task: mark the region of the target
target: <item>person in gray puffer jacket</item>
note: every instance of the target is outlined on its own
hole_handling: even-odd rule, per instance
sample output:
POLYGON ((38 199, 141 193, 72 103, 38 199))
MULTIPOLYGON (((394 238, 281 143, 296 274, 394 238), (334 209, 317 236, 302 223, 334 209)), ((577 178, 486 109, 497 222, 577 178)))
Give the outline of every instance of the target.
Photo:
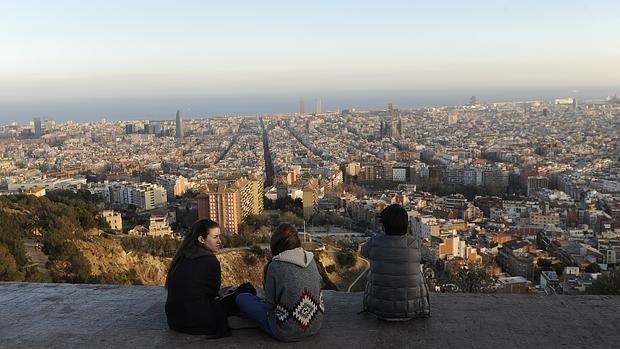
POLYGON ((432 258, 429 250, 417 239, 407 233, 408 225, 408 216, 406 210, 400 205, 394 204, 387 207, 381 212, 380 217, 384 227, 385 235, 375 235, 366 242, 361 251, 362 255, 370 260, 370 272, 368 276, 364 296, 364 310, 372 313, 385 320, 407 320, 417 317, 430 317, 430 308, 429 291, 421 271, 420 265, 423 258, 428 260, 432 258))
POLYGON ((281 224, 272 236, 270 245, 273 257, 265 269, 264 282, 265 297, 264 301, 254 295, 247 293, 242 293, 235 299, 240 311, 256 322, 263 331, 282 341, 296 341, 315 334, 321 329, 324 310, 325 312, 321 285, 322 279, 320 275, 312 253, 303 249, 295 227, 289 224, 281 224))

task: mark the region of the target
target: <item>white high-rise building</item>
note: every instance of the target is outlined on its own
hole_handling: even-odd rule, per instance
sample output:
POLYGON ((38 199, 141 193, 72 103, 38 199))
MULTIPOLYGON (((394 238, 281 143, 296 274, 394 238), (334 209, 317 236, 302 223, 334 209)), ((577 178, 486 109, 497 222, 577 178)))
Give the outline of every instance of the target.
POLYGON ((147 183, 149 184, 145 183, 138 186, 135 191, 137 200, 136 200, 135 204, 139 209, 144 210, 150 210, 163 205, 167 204, 167 194, 166 190, 163 186, 147 183))

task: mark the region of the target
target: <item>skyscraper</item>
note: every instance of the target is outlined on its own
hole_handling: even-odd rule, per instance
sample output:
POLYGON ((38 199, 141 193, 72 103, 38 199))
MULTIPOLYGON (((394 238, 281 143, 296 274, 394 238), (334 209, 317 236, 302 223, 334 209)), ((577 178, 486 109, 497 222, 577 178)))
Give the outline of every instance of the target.
POLYGON ((322 112, 322 106, 321 104, 322 102, 320 97, 317 97, 315 101, 315 114, 321 114, 322 112))
POLYGON ((179 110, 177 110, 176 117, 176 138, 179 139, 183 139, 184 137, 183 121, 179 110))
POLYGON ((299 113, 300 115, 304 115, 305 113, 305 105, 304 100, 302 97, 299 101, 299 113))
POLYGON ((35 136, 36 138, 40 138, 42 135, 42 128, 41 119, 39 118, 34 118, 34 130, 35 136))
POLYGON ((136 126, 133 124, 126 124, 125 127, 125 133, 127 134, 131 134, 136 133, 136 126))
POLYGON ((155 123, 152 123, 153 129, 153 133, 156 135, 161 135, 162 131, 162 127, 161 123, 157 122, 153 122, 155 123))

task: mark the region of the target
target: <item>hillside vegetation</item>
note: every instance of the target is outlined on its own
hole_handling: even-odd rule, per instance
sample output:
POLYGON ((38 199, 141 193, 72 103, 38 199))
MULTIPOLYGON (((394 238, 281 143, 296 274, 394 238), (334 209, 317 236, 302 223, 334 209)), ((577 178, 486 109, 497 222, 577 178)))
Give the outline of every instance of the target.
MULTIPOLYGON (((50 191, 46 197, 38 197, 21 195, 0 197, 0 281, 43 281, 42 275, 28 255, 24 242, 27 238, 41 241, 41 250, 49 259, 45 266, 49 271, 53 282, 164 285, 168 265, 180 242, 172 238, 161 238, 121 236, 106 233, 107 223, 98 217, 98 200, 85 190, 74 193, 70 191, 50 191)), ((221 251, 218 256, 222 269, 223 286, 236 285, 245 282, 250 282, 258 287, 262 287, 263 270, 266 263, 265 252, 256 245, 221 251)), ((324 281, 324 288, 345 290, 353 279, 363 270, 364 266, 353 252, 315 251, 315 259, 324 281)), ((261 236, 256 242, 265 242, 265 237, 261 236)))

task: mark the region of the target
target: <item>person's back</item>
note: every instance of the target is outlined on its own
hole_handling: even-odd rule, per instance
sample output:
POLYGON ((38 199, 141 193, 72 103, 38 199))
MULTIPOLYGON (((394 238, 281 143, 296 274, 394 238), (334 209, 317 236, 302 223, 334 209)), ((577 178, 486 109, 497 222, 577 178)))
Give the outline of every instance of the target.
POLYGON ((420 251, 416 246, 416 240, 411 235, 379 235, 370 239, 363 248, 362 254, 370 260, 370 273, 367 278, 367 282, 364 297, 365 310, 375 314, 381 318, 394 320, 399 319, 405 320, 417 317, 430 315, 430 306, 427 287, 420 269, 420 251))
POLYGON ((274 309, 268 313, 269 325, 275 337, 285 341, 293 341, 316 334, 321 328, 324 309, 321 288, 321 278, 312 253, 305 251, 300 247, 295 249, 285 251, 274 257, 267 270, 265 281, 265 301, 274 309))
POLYGON ((295 227, 289 224, 283 223, 277 228, 270 241, 270 248, 273 256, 266 268, 264 278, 264 286, 265 296, 264 300, 249 294, 240 294, 237 298, 237 304, 242 312, 256 322, 263 331, 275 338, 282 341, 295 341, 315 334, 321 329, 324 309, 321 286, 322 278, 319 272, 312 253, 304 250, 295 227))
POLYGON ((408 219, 406 211, 398 205, 391 205, 382 212, 381 218, 386 231, 386 235, 377 235, 371 238, 362 248, 362 255, 370 259, 370 272, 368 276, 364 296, 364 309, 384 319, 393 320, 406 320, 416 317, 426 317, 430 315, 430 309, 429 292, 420 268, 421 257, 421 247, 418 240, 410 235, 406 235, 408 219))

